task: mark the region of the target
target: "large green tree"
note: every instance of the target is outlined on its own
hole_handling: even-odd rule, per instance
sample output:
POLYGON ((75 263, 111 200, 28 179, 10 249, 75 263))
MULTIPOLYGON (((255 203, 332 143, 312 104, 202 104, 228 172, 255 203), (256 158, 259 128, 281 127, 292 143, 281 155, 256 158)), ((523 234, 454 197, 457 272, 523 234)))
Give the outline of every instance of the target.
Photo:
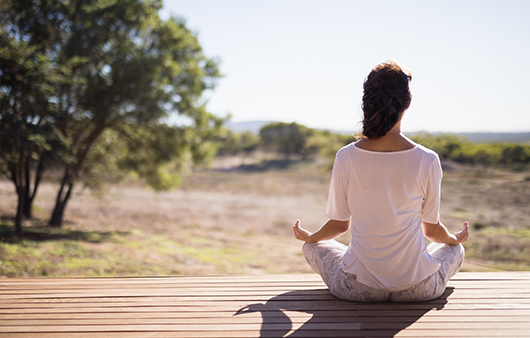
POLYGON ((282 154, 287 158, 298 156, 306 158, 316 153, 317 149, 310 146, 309 139, 315 134, 316 130, 307 127, 296 123, 289 123, 280 122, 276 123, 272 123, 264 126, 260 129, 261 146, 266 150, 276 152, 282 154))
POLYGON ((1 170, 13 181, 18 197, 18 204, 15 221, 15 229, 18 234, 22 231, 21 222, 23 215, 30 216, 30 206, 36 194, 41 175, 45 164, 44 157, 49 148, 54 129, 47 120, 50 110, 49 104, 46 98, 53 91, 49 84, 53 71, 50 64, 44 55, 24 41, 18 41, 5 34, 5 30, 2 26, 0 41, 0 69, 1 73, 0 92, 0 105, 2 112, 0 123, 0 153, 2 157, 1 170), (35 178, 31 178, 31 164, 36 161, 40 162, 35 170, 35 178))
POLYGON ((158 188, 165 188, 178 180, 178 172, 184 162, 200 163, 212 155, 210 140, 223 121, 206 111, 201 96, 204 90, 212 88, 219 73, 216 63, 205 57, 195 35, 188 29, 182 20, 171 18, 165 21, 158 17, 161 1, 123 0, 88 0, 66 1, 8 0, 2 3, 2 39, 12 41, 12 50, 39 55, 29 60, 43 89, 30 89, 42 100, 38 101, 3 80, 5 74, 13 74, 11 78, 31 86, 36 83, 12 67, 14 57, 4 59, 5 47, 1 45, 2 81, 2 141, 13 145, 2 150, 2 170, 17 185, 20 180, 12 168, 25 168, 28 173, 23 181, 37 183, 37 178, 30 179, 31 170, 38 172, 48 164, 61 171, 58 193, 49 224, 60 226, 75 184, 95 171, 91 167, 102 161, 113 161, 123 170, 133 170, 147 178, 148 182, 158 188), (36 136, 20 133, 15 137, 6 131, 18 123, 34 130, 39 121, 47 122, 50 130, 41 130, 36 136), (105 149, 117 148, 119 144, 122 151, 115 151, 119 158, 114 160, 100 152, 105 149), (168 118, 171 114, 180 116, 178 125, 167 125, 168 118), (19 105, 30 112, 32 118, 20 113, 19 105), (111 144, 105 143, 104 136, 118 138, 111 144))

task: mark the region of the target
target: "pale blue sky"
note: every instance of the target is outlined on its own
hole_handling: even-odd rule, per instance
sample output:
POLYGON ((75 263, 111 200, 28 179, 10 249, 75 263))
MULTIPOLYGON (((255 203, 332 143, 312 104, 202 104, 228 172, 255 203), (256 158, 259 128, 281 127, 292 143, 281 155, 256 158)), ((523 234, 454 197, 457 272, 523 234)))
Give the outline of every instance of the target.
POLYGON ((208 93, 208 110, 221 116, 231 113, 233 122, 261 120, 294 121, 310 127, 357 131, 360 127, 362 87, 363 79, 377 63, 392 58, 406 65, 412 72, 413 102, 403 122, 404 131, 463 132, 491 131, 495 132, 530 131, 530 1, 501 0, 497 1, 419 1, 255 0, 164 0, 163 19, 171 13, 186 19, 188 27, 197 34, 206 56, 218 58, 223 76, 214 92, 208 93))

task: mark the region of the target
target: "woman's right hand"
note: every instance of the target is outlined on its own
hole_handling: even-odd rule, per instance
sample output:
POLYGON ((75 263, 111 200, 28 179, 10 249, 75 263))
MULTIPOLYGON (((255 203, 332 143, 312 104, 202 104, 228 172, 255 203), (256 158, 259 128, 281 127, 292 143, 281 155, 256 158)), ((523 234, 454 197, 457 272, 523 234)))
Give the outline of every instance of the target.
POLYGON ((463 228, 461 231, 454 233, 458 243, 456 244, 460 244, 463 243, 467 241, 469 236, 469 228, 467 220, 466 222, 464 222, 463 228))

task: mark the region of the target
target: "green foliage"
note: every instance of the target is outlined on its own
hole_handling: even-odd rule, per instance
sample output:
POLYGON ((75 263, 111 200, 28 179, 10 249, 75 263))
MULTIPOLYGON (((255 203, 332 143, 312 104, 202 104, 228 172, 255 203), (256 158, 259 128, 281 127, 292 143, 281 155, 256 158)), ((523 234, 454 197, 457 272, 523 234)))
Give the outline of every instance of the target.
POLYGON ((258 148, 259 144, 259 137, 258 137, 253 133, 249 131, 247 131, 238 135, 238 140, 239 148, 246 154, 247 154, 254 151, 258 148))
POLYGON ((212 88, 220 74, 215 61, 205 57, 196 37, 181 20, 174 18, 163 21, 158 17, 161 1, 121 0, 88 0, 73 4, 57 0, 44 3, 36 0, 2 1, 0 61, 2 76, 0 91, 1 106, 2 170, 16 185, 18 193, 31 203, 32 196, 24 197, 30 181, 38 182, 42 172, 38 171, 31 177, 32 168, 56 169, 63 173, 56 205, 50 223, 59 225, 74 184, 82 179, 90 187, 102 187, 96 175, 106 168, 107 177, 119 170, 133 170, 156 189, 166 189, 180 182, 181 170, 208 162, 215 152, 214 139, 224 121, 207 112, 201 101, 202 91, 212 88), (184 125, 170 126, 165 123, 170 115, 179 115, 184 125))
POLYGON ((260 131, 261 146, 267 151, 272 151, 282 154, 287 158, 294 156, 301 156, 303 159, 309 157, 317 152, 317 149, 312 146, 308 141, 314 134, 315 130, 296 123, 281 123, 274 123, 263 126, 260 131))
POLYGON ((472 143, 461 137, 447 134, 435 135, 424 133, 420 133, 411 137, 414 141, 423 145, 437 152, 441 159, 449 159, 463 163, 489 165, 509 165, 526 164, 530 163, 530 145, 526 145, 506 143, 472 143))
POLYGON ((428 134, 430 133, 420 132, 422 133, 415 134, 412 138, 414 141, 424 146, 433 150, 442 158, 453 158, 454 154, 459 151, 463 142, 465 142, 465 138, 455 135, 444 134, 436 135, 428 134))
MULTIPOLYGON (((52 122, 57 115, 58 106, 55 101, 50 99, 54 94, 54 83, 63 84, 69 81, 62 75, 62 69, 53 63, 50 56, 44 51, 39 43, 32 43, 21 36, 22 32, 12 23, 12 6, 21 4, 8 1, 1 4, 0 17, 0 127, 0 172, 8 177, 13 181, 19 198, 15 226, 17 234, 22 232, 21 221, 23 214, 30 216, 31 212, 31 206, 43 168, 64 155, 62 151, 67 143, 52 122), (31 187, 32 179, 30 171, 32 167, 36 168, 34 177, 35 185, 31 187), (58 151, 51 151, 55 147, 58 151)), ((68 161, 68 157, 63 157, 64 161, 68 161)))
POLYGON ((222 134, 219 136, 218 140, 219 146, 217 155, 223 156, 230 155, 238 155, 242 154, 245 156, 247 156, 258 148, 260 141, 259 137, 250 131, 246 131, 241 133, 236 134, 230 130, 224 129, 222 134))
POLYGON ((260 135, 260 144, 263 150, 277 152, 289 158, 298 156, 303 159, 319 156, 323 159, 325 163, 323 167, 326 171, 331 168, 336 152, 342 147, 354 141, 355 137, 351 135, 343 135, 327 131, 318 130, 294 123, 272 123, 261 128, 260 135))

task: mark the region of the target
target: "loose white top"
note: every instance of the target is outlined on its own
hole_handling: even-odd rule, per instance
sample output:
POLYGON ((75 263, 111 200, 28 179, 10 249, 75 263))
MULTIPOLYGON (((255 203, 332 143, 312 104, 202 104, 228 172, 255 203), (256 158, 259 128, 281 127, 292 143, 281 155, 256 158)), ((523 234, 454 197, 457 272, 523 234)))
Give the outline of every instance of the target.
POLYGON ((439 222, 440 191, 442 175, 441 165, 438 156, 434 151, 417 144, 411 149, 393 152, 375 152, 362 149, 352 143, 339 150, 335 159, 326 210, 326 216, 335 220, 344 221, 351 220, 351 241, 341 263, 342 269, 346 272, 357 275, 357 281, 373 288, 394 291, 404 290, 437 271, 440 265, 427 253, 427 243, 422 231, 421 222, 435 223, 439 222))

